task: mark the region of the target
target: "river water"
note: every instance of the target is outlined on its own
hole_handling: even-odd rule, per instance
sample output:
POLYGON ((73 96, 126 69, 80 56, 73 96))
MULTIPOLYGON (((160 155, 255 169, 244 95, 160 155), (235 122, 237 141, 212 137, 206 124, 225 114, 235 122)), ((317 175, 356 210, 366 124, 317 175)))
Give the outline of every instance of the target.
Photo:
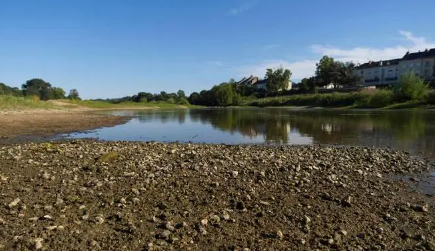
POLYGON ((240 144, 302 145, 311 144, 328 144, 352 146, 388 147, 435 159, 435 111, 421 110, 405 110, 391 111, 369 110, 339 110, 315 109, 262 108, 235 108, 231 109, 194 109, 106 111, 102 112, 120 116, 133 116, 128 123, 109 128, 103 128, 93 131, 69 135, 70 138, 96 138, 104 140, 150 141, 171 142, 177 141, 184 142, 211 143, 240 144))

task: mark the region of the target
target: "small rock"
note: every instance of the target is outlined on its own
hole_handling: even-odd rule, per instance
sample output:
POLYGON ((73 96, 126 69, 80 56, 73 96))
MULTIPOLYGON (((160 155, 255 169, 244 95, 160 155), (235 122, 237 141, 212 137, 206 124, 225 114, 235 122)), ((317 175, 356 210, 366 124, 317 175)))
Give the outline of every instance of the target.
POLYGON ((103 224, 105 220, 103 216, 101 215, 100 215, 95 218, 96 222, 96 224, 103 224))
POLYGON ((342 200, 342 205, 346 207, 350 207, 352 206, 351 201, 352 201, 352 197, 350 196, 346 197, 346 198, 342 200))
POLYGON ((42 243, 43 239, 41 238, 37 238, 34 240, 35 244, 35 249, 38 250, 42 248, 43 247, 42 243))
POLYGON ((223 219, 227 221, 230 220, 230 215, 226 212, 224 212, 223 217, 223 219))
POLYGON ((417 205, 413 206, 413 209, 418 212, 427 212, 429 211, 429 207, 428 204, 424 204, 426 205, 417 205))
POLYGON ((220 219, 221 220, 219 216, 217 215, 212 215, 211 217, 210 215, 210 220, 211 224, 216 224, 220 223, 220 219))
POLYGON ((169 238, 171 234, 172 233, 168 230, 164 230, 161 234, 158 235, 158 238, 161 239, 169 239, 169 238))
POLYGON ((344 236, 348 235, 347 234, 347 231, 343 230, 341 230, 338 232, 344 236))
POLYGON ((278 230, 276 236, 277 234, 277 236, 279 239, 283 239, 284 235, 283 234, 280 230, 278 230))
POLYGON ((119 202, 122 204, 126 204, 127 202, 125 198, 121 198, 119 202))
POLYGON ((48 215, 46 215, 42 217, 44 218, 42 219, 51 220, 52 220, 52 216, 48 215))
POLYGON ((134 188, 132 188, 132 192, 137 195, 141 194, 140 193, 138 189, 134 188))
POLYGON ((232 177, 235 178, 238 176, 238 171, 232 171, 232 177))
POLYGON ((1 225, 5 224, 5 220, 2 218, 0 218, 0 225, 1 225))
POLYGON ((50 231, 54 230, 58 228, 58 226, 47 226, 49 227, 45 227, 45 229, 50 231))
POLYGON ((202 219, 201 222, 202 227, 203 226, 207 226, 208 222, 208 220, 206 219, 202 219))
POLYGON ((164 223, 165 228, 170 231, 174 231, 175 229, 174 225, 173 227, 173 222, 171 221, 166 221, 168 222, 164 223))
POLYGON ((17 198, 13 200, 8 206, 10 208, 16 207, 21 200, 19 199, 21 198, 17 198))
POLYGON ((304 224, 309 224, 311 221, 311 219, 307 216, 305 214, 303 221, 304 224))

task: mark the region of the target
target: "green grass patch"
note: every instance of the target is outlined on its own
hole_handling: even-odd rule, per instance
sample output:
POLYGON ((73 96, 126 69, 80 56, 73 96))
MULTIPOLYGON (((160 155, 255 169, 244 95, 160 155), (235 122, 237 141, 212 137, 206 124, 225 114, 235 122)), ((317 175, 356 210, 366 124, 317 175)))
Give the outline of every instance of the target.
POLYGON ((56 108, 56 106, 49 102, 44 101, 40 101, 39 98, 35 97, 18 97, 7 95, 0 95, 0 110, 9 110, 30 109, 51 109, 56 108))
POLYGON ((82 100, 71 100, 70 102, 77 105, 90 108, 101 109, 115 109, 142 108, 148 108, 146 107, 153 108, 183 108, 187 107, 191 108, 196 106, 186 105, 182 105, 174 104, 163 102, 124 102, 116 104, 105 101, 82 100))

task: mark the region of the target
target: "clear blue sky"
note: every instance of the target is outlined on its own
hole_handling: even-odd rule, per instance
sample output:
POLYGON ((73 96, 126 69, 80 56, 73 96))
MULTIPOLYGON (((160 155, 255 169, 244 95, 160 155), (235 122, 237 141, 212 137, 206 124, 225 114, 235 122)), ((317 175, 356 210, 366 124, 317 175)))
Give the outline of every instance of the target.
POLYGON ((66 90, 77 88, 83 98, 108 98, 132 95, 140 91, 156 93, 161 91, 174 92, 182 88, 186 93, 208 89, 221 82, 251 74, 263 77, 266 67, 286 66, 293 72, 292 80, 297 80, 312 74, 315 61, 325 54, 344 60, 360 61, 381 59, 385 57, 400 57, 404 51, 422 49, 429 46, 435 47, 434 13, 435 0, 373 0, 361 1, 339 0, 330 1, 318 0, 291 1, 283 0, 221 0, 217 1, 195 0, 162 0, 156 1, 126 0, 0 0, 0 82, 13 86, 19 86, 29 78, 41 78, 66 90))

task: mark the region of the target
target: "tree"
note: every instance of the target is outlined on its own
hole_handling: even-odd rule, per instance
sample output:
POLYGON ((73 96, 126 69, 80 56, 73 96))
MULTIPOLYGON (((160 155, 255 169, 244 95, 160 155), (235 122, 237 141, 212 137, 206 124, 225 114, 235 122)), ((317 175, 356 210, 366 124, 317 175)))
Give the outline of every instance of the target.
POLYGON ((336 81, 338 85, 346 86, 350 86, 350 87, 359 85, 361 82, 362 78, 356 74, 355 73, 354 68, 355 70, 355 64, 352 62, 338 62, 340 61, 336 62, 338 70, 338 77, 336 81))
POLYGON ((22 88, 24 95, 29 96, 33 96, 33 95, 37 96, 42 100, 47 100, 51 98, 52 98, 51 84, 41 79, 35 78, 30 80, 26 81, 26 83, 22 85, 22 88))
POLYGON ((310 81, 306 78, 304 78, 304 80, 303 78, 299 84, 299 90, 302 92, 308 92, 309 90, 308 81, 310 81))
POLYGON ((234 94, 233 89, 231 85, 226 83, 221 84, 221 85, 213 87, 212 90, 213 95, 215 103, 218 106, 228 106, 232 104, 233 102, 233 98, 234 94))
POLYGON ((317 84, 320 86, 324 86, 333 83, 335 89, 337 84, 336 81, 337 79, 339 74, 337 65, 333 58, 331 58, 327 56, 323 56, 321 60, 316 65, 316 71, 315 75, 318 80, 317 84))
POLYGON ((199 93, 195 92, 191 93, 188 99, 189 103, 195 105, 199 105, 199 93))
POLYGON ((289 84, 290 78, 292 74, 290 70, 280 67, 274 71, 272 69, 268 68, 266 71, 265 79, 267 80, 267 88, 268 92, 273 93, 277 93, 278 91, 287 89, 289 84))
POLYGON ((70 90, 68 97, 68 99, 75 100, 80 100, 79 93, 76 89, 71 89, 73 90, 70 90))
POLYGON ((55 99, 64 99, 66 94, 64 90, 62 88, 58 87, 52 87, 51 90, 52 94, 52 98, 55 99))
POLYGON ((327 56, 324 56, 316 65, 316 74, 317 84, 320 86, 324 86, 329 84, 333 84, 335 89, 339 86, 354 86, 359 84, 362 78, 358 76, 354 73, 355 64, 352 62, 345 62, 335 61, 334 59, 327 56))
POLYGON ((182 90, 178 90, 177 94, 177 98, 179 99, 186 98, 185 92, 182 90))
POLYGON ((162 101, 166 101, 169 97, 168 93, 164 91, 161 91, 160 93, 160 97, 162 101))

